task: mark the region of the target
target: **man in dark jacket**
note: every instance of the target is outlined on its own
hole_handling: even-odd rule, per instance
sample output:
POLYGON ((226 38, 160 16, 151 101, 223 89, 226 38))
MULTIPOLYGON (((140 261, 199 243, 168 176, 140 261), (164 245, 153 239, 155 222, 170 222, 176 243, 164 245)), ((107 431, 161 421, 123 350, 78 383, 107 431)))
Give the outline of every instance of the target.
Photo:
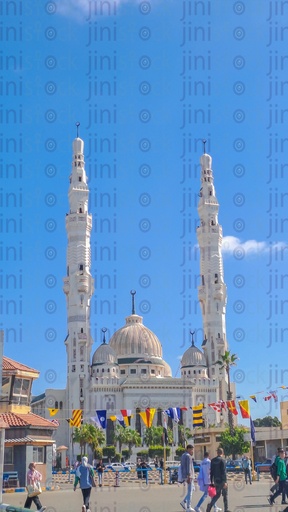
POLYGON ((212 508, 215 504, 222 494, 223 498, 224 506, 224 512, 229 512, 228 507, 228 490, 227 485, 226 466, 225 462, 223 458, 224 453, 222 448, 217 448, 217 456, 211 460, 211 468, 210 472, 211 480, 211 484, 214 484, 216 489, 216 494, 211 501, 207 506, 206 512, 210 512, 212 508))

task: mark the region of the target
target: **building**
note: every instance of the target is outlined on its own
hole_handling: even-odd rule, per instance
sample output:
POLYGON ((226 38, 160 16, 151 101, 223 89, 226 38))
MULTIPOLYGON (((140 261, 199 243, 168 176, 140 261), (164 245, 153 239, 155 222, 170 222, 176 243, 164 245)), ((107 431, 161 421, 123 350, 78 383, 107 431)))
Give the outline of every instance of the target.
MULTIPOLYGON (((207 404, 227 399, 227 375, 215 363, 228 347, 226 336, 226 288, 224 280, 221 250, 222 238, 222 229, 218 222, 218 204, 213 183, 212 158, 204 152, 201 158, 201 185, 199 207, 200 224, 197 230, 201 263, 201 282, 198 292, 202 310, 204 337, 202 349, 196 347, 192 336, 191 345, 182 356, 180 378, 173 378, 169 366, 163 357, 162 346, 157 336, 144 325, 143 318, 136 313, 135 302, 135 292, 131 292, 132 297, 130 314, 126 317, 125 325, 115 332, 108 342, 103 329, 103 342, 92 355, 92 340, 90 330, 90 302, 94 289, 91 273, 90 239, 92 220, 88 207, 88 189, 84 158, 84 141, 77 137, 73 142, 73 152, 69 191, 69 211, 66 215, 66 228, 68 241, 67 256, 67 274, 64 279, 64 292, 66 296, 68 333, 65 342, 67 354, 67 386, 65 390, 46 390, 45 394, 33 399, 33 410, 48 418, 48 407, 58 409, 57 420, 61 423, 57 433, 57 444, 69 444, 69 427, 66 420, 71 417, 73 410, 83 410, 83 422, 90 422, 97 409, 105 409, 109 413, 118 415, 122 409, 131 410, 134 415, 131 426, 142 433, 143 429, 138 412, 148 407, 157 409, 153 424, 162 425, 162 410, 171 407, 183 407, 187 409, 179 420, 186 426, 192 429, 192 413, 190 408, 202 403, 207 404)), ((225 412, 220 413, 206 406, 205 413, 205 425, 222 425, 227 419, 225 412)), ((107 434, 107 444, 111 443, 115 423, 108 421, 107 434)), ((177 429, 174 424, 176 444, 178 439, 177 429)))
POLYGON ((52 463, 54 456, 55 448, 54 433, 57 427, 54 423, 32 412, 30 407, 32 386, 33 382, 39 375, 38 371, 4 356, 2 366, 2 391, 0 401, 0 419, 6 424, 5 431, 4 466, 4 471, 18 471, 19 486, 26 486, 26 476, 28 464, 33 461, 40 465, 39 469, 43 477, 43 483, 47 486, 51 485, 52 479, 52 463))

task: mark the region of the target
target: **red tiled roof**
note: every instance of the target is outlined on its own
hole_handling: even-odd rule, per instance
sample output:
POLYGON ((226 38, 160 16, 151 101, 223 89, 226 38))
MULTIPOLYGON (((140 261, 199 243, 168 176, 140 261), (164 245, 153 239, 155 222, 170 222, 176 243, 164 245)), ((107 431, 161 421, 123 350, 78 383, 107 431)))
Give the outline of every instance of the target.
POLYGON ((39 427, 43 427, 55 429, 58 427, 49 420, 46 419, 33 413, 22 414, 9 412, 0 414, 0 418, 1 418, 11 427, 22 427, 26 426, 39 427))
POLYGON ((22 371, 31 372, 36 374, 39 375, 39 371, 21 363, 15 361, 5 356, 3 356, 3 366, 2 364, 3 371, 22 371))

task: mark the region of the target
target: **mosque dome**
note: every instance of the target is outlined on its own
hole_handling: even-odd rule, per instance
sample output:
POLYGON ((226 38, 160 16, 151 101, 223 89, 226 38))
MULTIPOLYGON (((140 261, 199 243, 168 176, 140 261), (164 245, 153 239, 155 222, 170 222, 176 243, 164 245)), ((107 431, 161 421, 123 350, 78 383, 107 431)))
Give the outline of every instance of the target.
POLYGON ((192 340, 192 344, 186 351, 183 355, 181 361, 181 368, 186 367, 195 367, 193 366, 202 367, 207 367, 205 356, 203 352, 198 348, 195 346, 193 341, 192 340))
POLYGON ((147 357, 160 358, 162 359, 162 346, 157 336, 153 332, 143 325, 143 318, 135 313, 126 318, 126 325, 114 333, 110 340, 110 345, 116 353, 118 358, 128 357, 137 359, 140 358, 147 359, 147 357))
POLYGON ((103 334, 104 334, 102 343, 96 350, 93 355, 92 360, 92 366, 104 364, 113 365, 117 364, 117 357, 114 350, 113 349, 110 345, 106 343, 105 335, 106 329, 102 329, 103 334))

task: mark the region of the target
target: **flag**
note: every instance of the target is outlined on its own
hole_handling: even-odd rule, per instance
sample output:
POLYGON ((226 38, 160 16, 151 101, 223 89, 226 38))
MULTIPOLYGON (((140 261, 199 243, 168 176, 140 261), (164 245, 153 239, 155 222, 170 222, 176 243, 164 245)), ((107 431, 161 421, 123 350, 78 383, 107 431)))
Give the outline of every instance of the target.
POLYGON ((48 409, 50 416, 52 416, 56 415, 59 411, 59 409, 48 408, 48 409))
POLYGON ((80 408, 80 410, 73 410, 72 413, 72 418, 70 418, 69 422, 69 426, 72 427, 80 427, 82 422, 82 416, 83 412, 80 408))
POLYGON ((255 428, 254 424, 251 417, 250 415, 250 428, 251 440, 254 445, 256 442, 256 438, 255 433, 256 435, 255 428))
POLYGON ((51 422, 52 423, 56 426, 58 426, 56 427, 60 426, 60 422, 56 419, 52 419, 51 422))
POLYGON ((95 418, 91 418, 96 424, 98 427, 98 428, 102 427, 100 428, 106 429, 107 423, 107 411, 105 410, 96 410, 96 414, 95 418))
POLYGON ((240 400, 242 401, 238 401, 238 403, 242 417, 243 418, 245 419, 250 418, 250 410, 249 401, 247 400, 240 400))
POLYGON ((269 395, 264 397, 264 401, 269 401, 272 397, 272 395, 269 395))
POLYGON ((168 433, 167 418, 165 413, 163 412, 162 411, 163 423, 163 442, 165 447, 168 443, 168 433))
POLYGON ((121 413, 123 417, 124 421, 126 425, 127 426, 131 426, 131 418, 133 418, 133 416, 131 412, 131 410, 120 410, 121 413))
POLYGON ((177 423, 179 422, 181 414, 180 409, 181 408, 174 408, 170 407, 170 408, 164 411, 169 417, 177 423))
POLYGON ((223 409, 226 410, 226 403, 224 401, 220 400, 217 402, 216 402, 208 404, 211 408, 217 412, 221 413, 223 409))
POLYGON ((121 426, 125 428, 126 427, 123 416, 121 415, 112 415, 111 417, 110 415, 110 420, 113 421, 119 420, 118 421, 118 422, 121 426))
POLYGON ((235 400, 231 400, 226 402, 228 409, 233 415, 238 415, 238 412, 236 408, 235 400))
POLYGON ((204 426, 203 413, 203 409, 204 405, 203 404, 199 404, 199 405, 192 407, 193 415, 193 428, 198 426, 204 426))
POLYGON ((269 392, 273 398, 275 402, 275 403, 279 401, 278 400, 277 391, 271 391, 269 392))
POLYGON ((255 395, 251 395, 250 398, 256 403, 257 403, 257 399, 255 395))
POLYGON ((153 420, 156 410, 156 408, 148 408, 143 412, 139 412, 140 416, 142 419, 146 427, 149 428, 152 426, 153 420))

